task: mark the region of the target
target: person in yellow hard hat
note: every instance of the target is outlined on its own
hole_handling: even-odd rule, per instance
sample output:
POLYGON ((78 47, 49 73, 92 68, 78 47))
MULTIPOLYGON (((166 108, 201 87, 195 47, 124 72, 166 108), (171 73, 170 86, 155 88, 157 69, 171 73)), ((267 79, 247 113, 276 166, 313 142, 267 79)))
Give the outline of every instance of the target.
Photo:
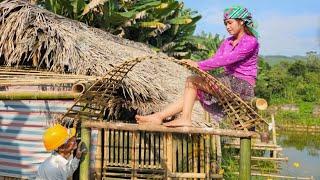
POLYGON ((51 157, 49 157, 39 166, 36 179, 41 180, 66 180, 67 178, 72 176, 76 169, 77 169, 82 155, 85 150, 80 150, 81 144, 77 145, 75 134, 76 132, 75 128, 68 129, 59 124, 49 128, 44 132, 43 137, 43 142, 45 147, 47 151, 52 151, 51 157), (73 151, 76 150, 76 154, 73 159, 73 151))

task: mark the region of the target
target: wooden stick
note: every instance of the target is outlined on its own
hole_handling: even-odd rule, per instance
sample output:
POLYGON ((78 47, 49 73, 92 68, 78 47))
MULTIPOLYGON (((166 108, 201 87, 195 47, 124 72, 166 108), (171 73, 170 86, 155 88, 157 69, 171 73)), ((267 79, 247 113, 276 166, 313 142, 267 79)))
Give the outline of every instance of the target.
POLYGON ((117 130, 136 131, 158 132, 178 133, 189 134, 199 134, 203 135, 204 134, 219 135, 223 136, 240 137, 259 137, 259 135, 255 132, 250 131, 246 132, 239 130, 232 130, 222 129, 208 128, 186 127, 169 128, 161 125, 147 125, 133 124, 123 123, 103 122, 87 121, 83 121, 82 123, 84 127, 113 129, 117 130))

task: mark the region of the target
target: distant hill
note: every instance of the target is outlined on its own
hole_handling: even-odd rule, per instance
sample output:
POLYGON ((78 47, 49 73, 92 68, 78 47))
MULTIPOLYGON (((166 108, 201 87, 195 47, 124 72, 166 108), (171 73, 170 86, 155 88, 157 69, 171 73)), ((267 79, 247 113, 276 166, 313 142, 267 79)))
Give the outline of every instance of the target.
POLYGON ((307 59, 307 57, 305 56, 294 56, 288 57, 290 56, 276 55, 271 55, 267 56, 261 56, 265 61, 271 65, 274 65, 280 63, 281 61, 285 61, 290 62, 299 60, 306 61, 307 59))

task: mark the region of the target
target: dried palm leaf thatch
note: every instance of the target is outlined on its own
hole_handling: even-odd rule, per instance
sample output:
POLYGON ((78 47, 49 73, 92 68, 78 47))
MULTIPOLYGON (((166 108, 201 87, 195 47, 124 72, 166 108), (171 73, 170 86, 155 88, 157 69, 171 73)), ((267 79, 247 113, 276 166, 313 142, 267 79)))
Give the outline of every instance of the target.
MULTIPOLYGON (((147 46, 141 43, 134 42, 117 37, 107 32, 94 28, 92 28, 80 22, 68 19, 22 1, 15 0, 0 2, 0 65, 15 67, 27 66, 61 73, 69 73, 87 75, 102 76, 115 65, 120 64, 126 60, 148 56, 155 56, 165 61, 159 60, 155 61, 151 59, 140 63, 129 72, 121 85, 125 95, 131 98, 121 98, 119 103, 125 103, 127 108, 134 108, 141 114, 147 114, 157 111, 178 98, 183 92, 185 78, 191 74, 188 70, 179 65, 169 61, 164 60, 169 58, 163 54, 159 54, 153 51, 147 46)), ((201 122, 204 116, 201 107, 197 103, 193 119, 201 122)), ((110 103, 112 109, 119 109, 120 104, 110 103)))

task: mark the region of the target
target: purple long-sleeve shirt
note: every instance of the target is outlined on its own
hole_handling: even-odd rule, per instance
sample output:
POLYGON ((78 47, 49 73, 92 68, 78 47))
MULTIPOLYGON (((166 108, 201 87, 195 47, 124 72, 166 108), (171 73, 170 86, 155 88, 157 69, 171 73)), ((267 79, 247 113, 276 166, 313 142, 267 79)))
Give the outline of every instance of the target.
POLYGON ((258 60, 259 44, 256 38, 252 36, 246 34, 241 37, 238 43, 234 47, 232 44, 233 37, 227 38, 220 46, 216 53, 212 58, 198 62, 198 65, 200 69, 205 71, 212 70, 219 67, 224 67, 226 73, 247 81, 252 85, 255 85, 257 74, 257 64, 258 60))

